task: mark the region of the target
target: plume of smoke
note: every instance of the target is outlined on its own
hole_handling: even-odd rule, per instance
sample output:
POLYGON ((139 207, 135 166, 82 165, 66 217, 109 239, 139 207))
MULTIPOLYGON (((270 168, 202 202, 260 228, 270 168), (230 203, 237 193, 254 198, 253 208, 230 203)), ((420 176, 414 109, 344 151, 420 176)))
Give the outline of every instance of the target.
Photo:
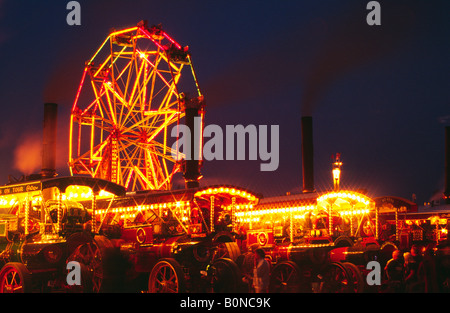
POLYGON ((295 85, 301 89, 302 115, 311 115, 321 96, 333 82, 354 69, 377 60, 406 46, 415 30, 418 23, 416 13, 429 14, 416 0, 406 4, 382 2, 382 26, 368 26, 365 19, 369 12, 366 8, 366 2, 353 2, 349 5, 342 4, 337 12, 332 16, 325 15, 305 21, 280 32, 276 38, 266 37, 263 44, 251 46, 252 52, 206 82, 204 88, 207 95, 209 104, 217 105, 228 104, 257 96, 263 96, 268 93, 273 93, 295 85))
POLYGON ((42 162, 42 139, 40 135, 34 134, 30 134, 24 136, 19 142, 14 151, 14 168, 20 171, 24 174, 28 175, 40 171, 41 166, 42 162))
POLYGON ((415 21, 412 7, 390 3, 383 3, 382 10, 382 26, 371 26, 367 25, 364 18, 368 12, 364 6, 354 6, 343 16, 339 16, 337 20, 329 20, 328 34, 311 65, 306 73, 303 83, 302 110, 302 115, 311 115, 321 96, 330 85, 334 81, 348 72, 358 67, 378 59, 401 48, 412 34, 415 21))
POLYGON ((57 103, 63 105, 71 105, 76 94, 76 92, 79 82, 80 73, 83 69, 75 68, 73 64, 68 61, 67 65, 61 64, 52 71, 43 91, 43 103, 57 103))

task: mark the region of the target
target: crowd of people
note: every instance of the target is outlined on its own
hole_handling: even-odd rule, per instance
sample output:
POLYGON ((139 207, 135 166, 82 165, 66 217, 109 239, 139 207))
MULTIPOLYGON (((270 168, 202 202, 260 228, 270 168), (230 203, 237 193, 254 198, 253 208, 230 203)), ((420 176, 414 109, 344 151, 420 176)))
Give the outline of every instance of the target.
POLYGON ((387 263, 384 269, 386 278, 385 288, 385 292, 399 293, 403 292, 410 293, 428 293, 449 292, 448 287, 449 279, 446 261, 436 256, 435 251, 435 246, 430 244, 424 248, 414 244, 409 251, 403 252, 399 250, 395 250, 392 254, 392 258, 387 263))
MULTIPOLYGON (((450 246, 448 246, 446 253, 441 253, 445 250, 440 250, 441 254, 437 254, 435 245, 431 244, 425 247, 417 245, 413 245, 408 251, 395 250, 392 254, 392 258, 386 263, 382 285, 370 292, 399 293, 433 293, 450 292, 450 246)), ((269 292, 270 270, 270 265, 265 257, 265 253, 263 249, 255 249, 253 252, 254 259, 253 270, 244 280, 249 285, 251 292, 260 293, 269 292)))

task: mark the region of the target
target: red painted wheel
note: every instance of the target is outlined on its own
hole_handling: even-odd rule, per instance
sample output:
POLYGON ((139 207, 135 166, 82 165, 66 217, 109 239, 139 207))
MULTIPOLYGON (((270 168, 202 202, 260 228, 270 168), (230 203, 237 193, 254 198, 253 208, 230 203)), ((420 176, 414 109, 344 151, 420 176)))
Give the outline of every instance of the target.
POLYGON ((296 263, 289 261, 284 261, 277 264, 272 270, 271 275, 269 287, 269 291, 275 293, 295 293, 300 291, 301 283, 300 274, 300 270, 296 263))
POLYGON ((77 247, 67 260, 67 262, 76 261, 80 263, 82 272, 82 281, 81 286, 73 286, 69 289, 74 292, 78 291, 99 293, 102 292, 109 292, 116 288, 117 272, 118 271, 114 263, 114 248, 110 240, 103 236, 95 236, 94 240, 84 243, 77 247))
POLYGON ((233 260, 226 258, 221 258, 213 261, 212 266, 213 270, 212 281, 212 286, 213 292, 217 293, 238 292, 241 285, 241 273, 237 265, 233 260))
POLYGON ((24 293, 31 292, 31 274, 23 264, 19 263, 7 263, 0 272, 0 293, 24 293))
POLYGON ((351 283, 350 288, 351 286, 350 292, 359 293, 360 293, 364 292, 365 286, 365 281, 361 272, 359 269, 355 264, 347 262, 342 263, 347 270, 348 270, 351 275, 351 283))
POLYGON ((150 274, 149 280, 148 289, 150 293, 180 293, 185 292, 186 285, 183 271, 181 265, 174 259, 168 259, 161 259, 153 268, 150 274))
POLYGON ((323 280, 321 286, 321 292, 326 293, 345 293, 354 292, 353 287, 353 278, 352 274, 349 269, 339 262, 332 262, 327 266, 323 275, 323 280))

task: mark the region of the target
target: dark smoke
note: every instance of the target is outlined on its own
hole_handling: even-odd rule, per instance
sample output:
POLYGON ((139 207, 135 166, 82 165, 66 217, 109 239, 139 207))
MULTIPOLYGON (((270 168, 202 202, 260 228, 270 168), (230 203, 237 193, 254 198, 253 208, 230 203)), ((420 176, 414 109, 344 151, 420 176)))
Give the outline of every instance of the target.
POLYGON ((71 61, 75 58, 66 58, 65 62, 61 62, 50 71, 50 75, 43 92, 43 103, 57 103, 63 105, 70 105, 73 103, 81 78, 84 68, 75 62, 71 61))
POLYGON ((258 97, 263 97, 297 87, 301 98, 302 114, 311 116, 322 95, 332 83, 350 71, 407 48, 413 36, 417 36, 418 27, 425 35, 428 27, 423 21, 430 18, 431 5, 417 1, 381 2, 381 26, 369 26, 365 20, 370 11, 366 9, 367 1, 352 1, 340 5, 332 17, 324 15, 299 22, 287 28, 280 28, 273 36, 269 35, 262 41, 248 45, 242 53, 243 57, 228 66, 203 84, 208 106, 230 105, 258 97))
POLYGON ((369 26, 366 22, 366 17, 369 12, 365 7, 365 1, 358 7, 354 7, 346 14, 335 20, 328 21, 327 38, 318 50, 319 52, 313 60, 310 67, 306 73, 303 84, 302 111, 303 115, 311 115, 321 96, 329 85, 347 72, 394 52, 403 47, 408 41, 415 30, 416 19, 413 7, 387 2, 381 2, 381 26, 369 26))

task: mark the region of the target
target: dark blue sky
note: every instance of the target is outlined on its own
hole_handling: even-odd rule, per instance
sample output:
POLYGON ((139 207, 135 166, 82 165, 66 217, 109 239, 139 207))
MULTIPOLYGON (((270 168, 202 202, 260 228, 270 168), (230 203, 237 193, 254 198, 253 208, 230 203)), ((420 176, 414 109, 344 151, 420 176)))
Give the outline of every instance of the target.
POLYGON ((239 185, 267 196, 301 191, 301 146, 300 119, 302 114, 312 115, 314 120, 315 186, 320 191, 331 187, 331 155, 340 152, 344 163, 341 183, 350 188, 366 188, 370 196, 392 195, 410 198, 414 192, 422 203, 444 188, 444 127, 450 124, 449 78, 450 6, 447 1, 380 1, 382 26, 366 25, 367 1, 274 1, 197 0, 131 1, 81 1, 81 26, 67 26, 66 21, 66 1, 24 1, 0 0, 0 107, 0 146, 1 152, 0 183, 6 183, 10 174, 19 177, 22 169, 15 168, 15 151, 31 157, 31 164, 24 171, 40 171, 40 157, 33 151, 41 146, 43 101, 59 102, 58 173, 66 175, 69 112, 84 66, 111 29, 132 26, 146 18, 150 25, 162 23, 164 29, 181 44, 189 46, 207 105, 206 123, 224 126, 228 124, 280 125, 280 166, 276 172, 259 172, 260 161, 214 161, 204 163, 202 184, 223 183, 239 185))

